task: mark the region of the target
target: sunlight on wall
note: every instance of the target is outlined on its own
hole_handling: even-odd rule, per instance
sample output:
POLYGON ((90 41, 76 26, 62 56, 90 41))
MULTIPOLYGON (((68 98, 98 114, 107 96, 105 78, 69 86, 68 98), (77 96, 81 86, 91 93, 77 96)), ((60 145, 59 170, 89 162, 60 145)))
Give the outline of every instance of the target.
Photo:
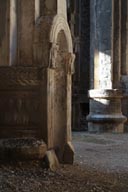
POLYGON ((111 55, 110 51, 106 51, 105 53, 100 52, 99 55, 99 78, 100 88, 107 89, 111 89, 112 87, 112 68, 111 55))
POLYGON ((104 52, 100 52, 96 51, 95 54, 94 60, 95 66, 94 68, 95 72, 95 88, 106 89, 111 89, 112 87, 112 66, 111 55, 111 51, 109 50, 104 52))

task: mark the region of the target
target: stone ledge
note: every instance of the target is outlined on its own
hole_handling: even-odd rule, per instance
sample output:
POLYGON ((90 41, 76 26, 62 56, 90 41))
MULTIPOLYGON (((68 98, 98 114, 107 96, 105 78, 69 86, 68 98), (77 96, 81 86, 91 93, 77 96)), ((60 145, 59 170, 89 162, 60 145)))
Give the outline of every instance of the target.
POLYGON ((112 132, 123 133, 124 129, 123 127, 125 122, 128 119, 122 114, 121 107, 121 103, 122 93, 120 90, 116 89, 95 89, 89 91, 90 101, 90 112, 88 116, 87 115, 88 126, 89 132, 112 132))
POLYGON ((93 90, 89 90, 88 94, 89 98, 122 98, 123 96, 122 97, 122 92, 120 90, 116 89, 91 89, 93 90))
POLYGON ((1 139, 0 142, 0 160, 3 161, 9 161, 13 160, 17 161, 22 160, 40 160, 44 157, 47 150, 47 146, 46 145, 43 141, 44 140, 39 140, 32 138, 13 138, 9 139, 1 139))

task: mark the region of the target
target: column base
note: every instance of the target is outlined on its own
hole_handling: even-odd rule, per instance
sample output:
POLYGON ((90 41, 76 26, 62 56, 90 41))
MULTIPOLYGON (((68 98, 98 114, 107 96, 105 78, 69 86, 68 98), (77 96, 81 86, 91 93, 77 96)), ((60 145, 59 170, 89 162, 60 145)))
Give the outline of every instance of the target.
POLYGON ((90 103, 90 113, 87 117, 88 123, 88 131, 91 133, 113 132, 116 133, 123 133, 124 131, 124 123, 127 119, 126 117, 122 115, 121 108, 121 100, 122 96, 120 91, 118 90, 111 89, 109 90, 102 90, 98 89, 100 90, 91 90, 89 91, 90 103))
POLYGON ((106 133, 104 132, 111 133, 124 133, 124 127, 122 123, 120 124, 118 124, 114 123, 116 124, 112 123, 111 124, 109 123, 102 123, 104 124, 98 123, 88 123, 88 129, 89 133, 106 133))

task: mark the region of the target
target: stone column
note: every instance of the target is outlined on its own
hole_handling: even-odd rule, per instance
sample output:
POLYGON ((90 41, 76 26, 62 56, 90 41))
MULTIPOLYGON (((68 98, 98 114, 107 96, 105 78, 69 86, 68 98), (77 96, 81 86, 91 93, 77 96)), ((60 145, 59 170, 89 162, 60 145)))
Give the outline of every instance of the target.
POLYGON ((16 63, 17 55, 17 0, 6 0, 0 2, 0 26, 2 26, 0 30, 0 66, 11 66, 15 64, 16 63))
POLYGON ((40 15, 40 0, 35 0, 35 24, 38 19, 39 19, 40 15))
POLYGON ((18 40, 18 65, 23 66, 31 66, 35 65, 33 57, 33 50, 34 32, 34 27, 35 21, 39 15, 38 9, 38 1, 33 0, 29 1, 24 0, 20 0, 18 4, 18 40), (36 12, 35 10, 36 8, 36 12))
POLYGON ((9 9, 10 4, 9 0, 3 0, 5 1, 0 1, 0 27, 1 25, 0 30, 0 66, 8 66, 9 62, 9 34, 8 36, 9 32, 9 9))
POLYGON ((35 35, 35 63, 39 63, 40 66, 42 66, 43 73, 42 77, 43 77, 41 88, 41 94, 42 106, 43 106, 41 110, 42 120, 41 124, 42 128, 42 136, 44 140, 47 144, 49 150, 54 149, 60 162, 67 163, 73 163, 74 151, 71 142, 71 80, 73 69, 73 63, 74 59, 72 42, 70 30, 67 21, 66 0, 47 0, 43 1, 40 1, 41 9, 41 16, 39 20, 36 24, 35 35))
MULTIPOLYGON (((121 34, 120 43, 121 47, 120 51, 121 59, 121 85, 123 92, 122 109, 123 113, 123 115, 124 113, 128 119, 128 4, 128 0, 120 0, 121 2, 120 10, 121 14, 121 34)), ((128 120, 127 118, 127 122, 125 124, 125 130, 127 133, 128 129, 128 120)))
POLYGON ((15 64, 16 64, 17 56, 17 0, 10 0, 10 48, 9 52, 10 56, 9 57, 9 65, 11 66, 15 64))
MULTIPOLYGON (((115 63, 114 57, 115 57, 114 51, 115 43, 115 20, 114 16, 115 10, 115 5, 118 4, 119 6, 119 1, 113 0, 94 0, 91 4, 91 13, 93 9, 93 14, 91 14, 91 38, 92 38, 91 43, 93 43, 91 46, 91 54, 93 55, 93 59, 91 63, 91 70, 94 70, 94 78, 92 75, 91 79, 94 79, 91 83, 91 88, 94 88, 89 91, 90 103, 90 113, 87 118, 88 122, 89 131, 92 132, 123 132, 123 124, 126 119, 122 114, 121 109, 121 101, 122 95, 117 85, 118 85, 117 81, 119 78, 120 73, 119 68, 119 62, 115 63), (116 74, 113 73, 116 71, 116 74)), ((117 17, 117 18, 119 22, 119 18, 117 17)), ((118 46, 120 45, 116 44, 118 46)))
POLYGON ((62 15, 67 21, 67 11, 66 13, 67 8, 66 1, 64 0, 60 0, 62 1, 57 1, 57 14, 62 15))

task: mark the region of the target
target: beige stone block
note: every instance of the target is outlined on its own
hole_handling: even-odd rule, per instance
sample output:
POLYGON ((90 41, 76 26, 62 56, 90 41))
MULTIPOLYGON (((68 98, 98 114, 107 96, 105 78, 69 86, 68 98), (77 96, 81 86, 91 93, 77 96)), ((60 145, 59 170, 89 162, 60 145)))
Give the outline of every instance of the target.
POLYGON ((59 168, 59 162, 54 150, 50 150, 46 152, 45 160, 47 167, 49 167, 51 171, 57 171, 55 170, 59 168))

